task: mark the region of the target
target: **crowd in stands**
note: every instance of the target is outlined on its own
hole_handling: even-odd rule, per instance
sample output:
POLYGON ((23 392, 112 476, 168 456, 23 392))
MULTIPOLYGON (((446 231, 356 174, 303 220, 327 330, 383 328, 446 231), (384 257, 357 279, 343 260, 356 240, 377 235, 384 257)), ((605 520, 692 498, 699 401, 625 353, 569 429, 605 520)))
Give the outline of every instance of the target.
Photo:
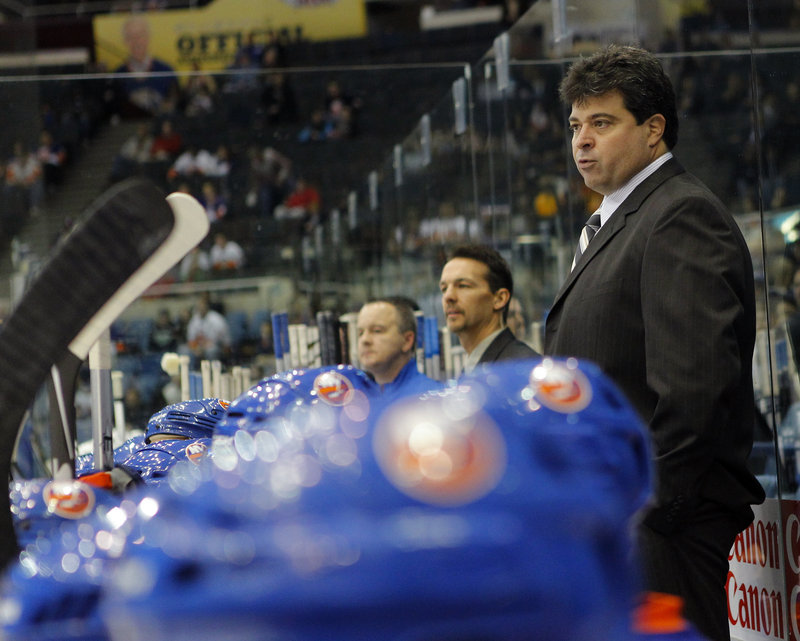
MULTIPOLYGON (((103 117, 134 118, 139 127, 119 150, 109 171, 112 182, 133 174, 149 175, 170 190, 188 191, 204 203, 211 221, 242 247, 246 256, 253 253, 252 225, 235 224, 255 220, 267 237, 280 235, 282 221, 290 221, 307 234, 325 220, 326 209, 343 205, 324 201, 324 194, 295 156, 303 145, 359 136, 364 91, 337 78, 323 78, 318 85, 319 99, 296 96, 285 48, 277 40, 266 43, 247 41, 230 67, 221 75, 204 71, 199 63, 181 80, 158 73, 159 86, 131 87, 149 74, 125 74, 125 70, 136 69, 135 53, 147 44, 147 34, 134 19, 126 29, 131 58, 119 68, 119 79, 102 87, 102 93, 82 91, 81 82, 61 87, 61 95, 42 103, 40 130, 10 144, 2 167, 4 204, 0 221, 4 230, 17 230, 28 215, 37 213, 45 196, 63 182, 65 174, 103 117)), ((715 172, 717 191, 734 212, 751 211, 758 205, 757 147, 761 145, 765 205, 774 209, 800 200, 800 190, 791 179, 794 128, 778 126, 796 120, 800 98, 800 76, 793 71, 791 54, 784 54, 786 66, 772 64, 758 74, 762 119, 757 133, 751 120, 750 87, 740 72, 742 60, 734 56, 681 57, 666 62, 678 85, 681 116, 702 123, 692 144, 704 145, 726 170, 715 172)), ((504 152, 509 156, 511 194, 507 206, 521 219, 512 228, 552 227, 568 215, 577 228, 594 196, 571 181, 564 149, 564 111, 557 98, 558 67, 547 65, 520 65, 513 68, 504 152)), ((447 236, 439 211, 452 205, 444 195, 425 206, 433 215, 404 230, 403 247, 413 250, 447 236)), ((479 117, 475 119, 475 140, 479 153, 488 153, 490 135, 479 117)), ((451 136, 433 134, 434 153, 447 154, 451 136)), ((460 210, 450 218, 457 235, 471 235, 460 210)), ((715 47, 713 39, 703 41, 699 30, 692 35, 695 46, 715 47)), ((451 171, 446 162, 430 171, 451 171)), ((720 16, 701 24, 717 24, 720 16)))
MULTIPOLYGON (((147 85, 147 73, 137 76, 138 93, 132 91, 127 73, 111 90, 110 108, 121 122, 137 122, 137 128, 121 146, 112 163, 109 178, 113 183, 132 175, 146 175, 169 190, 193 194, 205 208, 213 226, 241 249, 243 256, 235 261, 239 270, 243 264, 264 262, 247 258, 264 247, 254 247, 266 234, 270 239, 287 238, 296 233, 309 234, 325 219, 320 189, 291 156, 297 144, 354 138, 358 134, 357 115, 363 106, 363 98, 345 88, 338 79, 324 79, 318 88, 320 96, 318 104, 306 97, 307 114, 302 115, 290 76, 285 73, 287 62, 284 47, 276 40, 261 44, 250 38, 238 51, 233 62, 222 74, 207 73, 198 62, 180 84, 176 76, 159 76, 159 84, 150 86, 149 102, 141 98, 142 87, 147 85)), ((194 266, 177 272, 176 278, 195 280, 229 274, 231 269, 221 269, 194 255, 194 266)), ((137 34, 142 25, 134 23, 129 28, 131 59, 136 56, 137 38, 144 40, 137 46, 146 47, 147 34, 137 34)), ((300 250, 296 246, 274 256, 296 256, 300 250)), ((214 244, 209 238, 201 251, 211 253, 214 244)))
MULTIPOLYGON (((30 218, 39 215, 45 198, 62 184, 70 165, 79 157, 96 133, 106 115, 101 85, 86 83, 41 83, 37 118, 23 120, 25 128, 8 127, 0 140, 0 238, 4 245, 17 235, 30 218)), ((3 98, 9 106, 16 104, 11 94, 3 98)), ((4 87, 2 91, 14 92, 14 87, 4 87)), ((36 103, 21 108, 38 108, 36 103)))

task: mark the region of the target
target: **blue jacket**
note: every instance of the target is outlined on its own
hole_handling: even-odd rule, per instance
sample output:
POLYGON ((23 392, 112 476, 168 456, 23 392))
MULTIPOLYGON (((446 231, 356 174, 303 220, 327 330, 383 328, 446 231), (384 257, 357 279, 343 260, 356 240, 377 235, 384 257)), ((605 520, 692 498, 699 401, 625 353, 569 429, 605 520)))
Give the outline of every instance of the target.
POLYGON ((424 374, 418 371, 416 359, 412 359, 404 366, 393 381, 380 386, 382 400, 387 401, 394 400, 401 397, 421 394, 431 390, 440 389, 444 387, 443 383, 430 378, 424 374))

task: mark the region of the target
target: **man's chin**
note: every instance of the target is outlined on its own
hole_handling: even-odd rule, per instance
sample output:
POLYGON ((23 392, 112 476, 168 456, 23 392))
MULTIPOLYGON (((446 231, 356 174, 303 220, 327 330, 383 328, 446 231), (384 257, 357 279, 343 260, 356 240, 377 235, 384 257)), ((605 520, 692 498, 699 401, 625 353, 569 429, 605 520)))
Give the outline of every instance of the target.
POLYGON ((460 320, 456 318, 447 317, 446 321, 446 325, 448 329, 451 333, 455 333, 459 331, 463 327, 463 323, 458 321, 460 320))

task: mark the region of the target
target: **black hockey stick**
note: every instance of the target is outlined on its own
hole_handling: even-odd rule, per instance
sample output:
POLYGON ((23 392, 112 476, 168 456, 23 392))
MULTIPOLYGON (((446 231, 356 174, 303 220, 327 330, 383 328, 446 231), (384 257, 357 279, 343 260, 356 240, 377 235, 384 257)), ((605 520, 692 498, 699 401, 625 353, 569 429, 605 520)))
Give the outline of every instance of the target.
MULTIPOLYGON (((161 191, 148 180, 132 178, 114 186, 90 206, 70 233, 61 240, 17 306, 0 328, 0 361, 3 365, 3 374, 0 379, 0 479, 8 482, 15 439, 22 419, 36 392, 45 381, 51 366, 65 358, 70 344, 98 311, 164 241, 173 227, 173 214, 161 191)), ((0 567, 4 567, 17 555, 18 547, 10 510, 8 491, 4 490, 0 506, 0 567)))

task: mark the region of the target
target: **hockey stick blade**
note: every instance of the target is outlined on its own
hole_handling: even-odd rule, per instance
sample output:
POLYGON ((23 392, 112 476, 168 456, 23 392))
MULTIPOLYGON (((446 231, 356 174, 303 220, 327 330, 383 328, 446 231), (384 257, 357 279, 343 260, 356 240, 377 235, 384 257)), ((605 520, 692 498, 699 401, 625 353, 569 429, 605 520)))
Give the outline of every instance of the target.
MULTIPOLYGON (((0 478, 9 479, 14 441, 21 421, 36 392, 45 380, 51 365, 64 357, 71 343, 96 313, 165 240, 173 226, 173 214, 161 191, 147 179, 131 178, 112 187, 90 206, 72 231, 60 241, 24 296, 0 329, 0 360, 4 365, 4 375, 0 379, 0 478)), ((18 549, 6 490, 0 508, 0 566, 6 566, 17 553, 18 549)))
POLYGON ((197 200, 188 194, 176 192, 167 196, 166 200, 174 216, 174 226, 169 235, 138 270, 119 288, 69 345, 69 351, 83 360, 88 354, 90 349, 105 329, 134 301, 205 238, 208 232, 210 225, 206 212, 197 200))
POLYGON ((210 226, 207 214, 198 201, 190 195, 176 192, 166 197, 174 218, 173 228, 166 239, 152 254, 103 305, 69 345, 68 352, 53 368, 50 386, 51 402, 50 419, 52 456, 55 473, 61 477, 72 478, 74 471, 74 454, 72 446, 76 436, 74 398, 78 373, 91 348, 102 334, 124 310, 206 237, 210 226))

